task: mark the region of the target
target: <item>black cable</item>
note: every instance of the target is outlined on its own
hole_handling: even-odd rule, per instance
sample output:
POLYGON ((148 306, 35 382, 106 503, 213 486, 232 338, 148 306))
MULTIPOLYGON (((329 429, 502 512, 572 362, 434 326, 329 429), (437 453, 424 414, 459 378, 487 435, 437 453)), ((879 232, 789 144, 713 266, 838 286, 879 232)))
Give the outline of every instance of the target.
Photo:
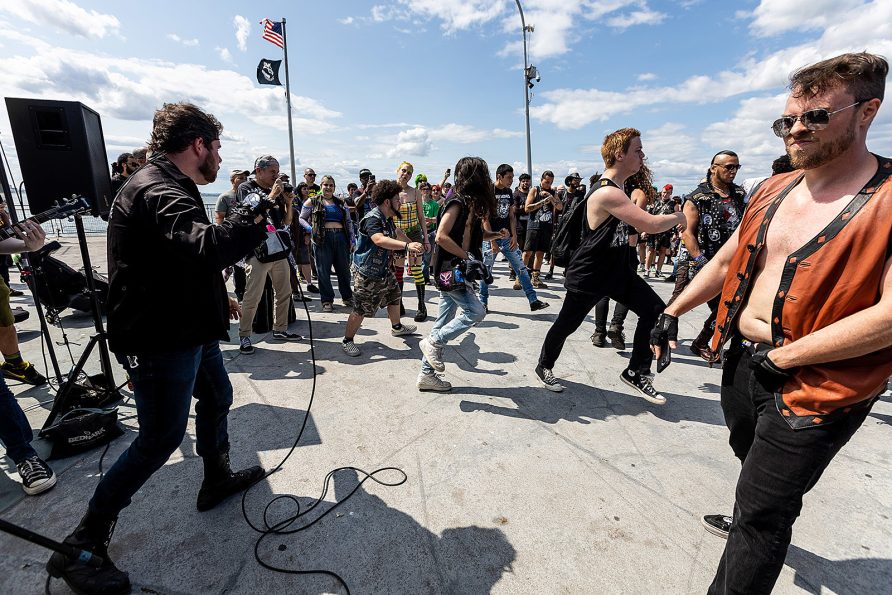
POLYGON ((302 511, 297 497, 290 494, 276 496, 265 505, 262 516, 264 528, 257 526, 249 519, 246 507, 246 500, 249 492, 262 481, 280 470, 291 456, 299 443, 306 428, 315 396, 317 381, 317 367, 312 322, 307 302, 303 300, 303 289, 298 281, 298 289, 308 322, 310 350, 312 366, 312 384, 310 397, 304 417, 295 440, 283 459, 273 468, 243 492, 241 505, 243 517, 250 528, 261 534, 255 542, 254 553, 255 559, 262 567, 279 573, 298 575, 322 575, 332 577, 342 585, 348 595, 351 591, 345 580, 335 572, 322 569, 301 570, 278 567, 264 561, 259 554, 260 545, 269 535, 286 535, 303 531, 313 526, 347 500, 369 479, 385 486, 394 487, 407 482, 407 475, 401 469, 394 467, 379 468, 370 473, 354 467, 340 467, 329 472, 324 479, 322 493, 306 510, 302 511), (289 526, 315 509, 324 499, 328 491, 330 483, 336 472, 347 470, 365 475, 348 494, 314 519, 295 529, 285 530, 289 526), (271 508, 278 500, 289 500, 294 503, 297 509, 296 513, 272 525, 268 517, 271 508), (397 481, 388 483, 374 476, 387 471, 396 471, 402 477, 397 481))

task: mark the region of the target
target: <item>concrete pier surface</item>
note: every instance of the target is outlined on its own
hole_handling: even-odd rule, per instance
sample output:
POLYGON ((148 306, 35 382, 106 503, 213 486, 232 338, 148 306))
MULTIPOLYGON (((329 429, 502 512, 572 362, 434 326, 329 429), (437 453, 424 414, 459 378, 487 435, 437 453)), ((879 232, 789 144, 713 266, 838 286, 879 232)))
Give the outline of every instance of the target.
MULTIPOLYGON (((415 387, 420 355, 418 344, 433 322, 420 323, 418 336, 395 338, 383 313, 366 321, 356 340, 363 356, 348 358, 340 348, 348 309, 322 314, 317 294, 309 305, 315 349, 315 394, 308 414, 314 379, 309 341, 282 344, 268 335, 255 335, 256 354, 240 355, 235 338, 223 348, 235 394, 230 426, 233 464, 273 467, 288 453, 307 414, 306 430, 284 467, 250 491, 245 504, 250 520, 260 527, 266 503, 281 495, 267 513, 271 524, 308 507, 321 495, 325 476, 334 468, 400 468, 408 479, 392 488, 368 479, 337 509, 306 531, 264 538, 257 552, 269 565, 296 570, 324 569, 341 575, 353 593, 704 593, 711 581, 725 543, 700 526, 703 514, 731 514, 739 465, 730 448, 719 401, 720 369, 711 367, 685 349, 707 315, 703 307, 681 319, 682 345, 669 368, 653 381, 669 402, 657 407, 634 395, 618 378, 628 359, 636 318, 629 315, 626 352, 591 346, 592 318, 568 340, 555 370, 568 390, 553 394, 540 386, 533 371, 544 336, 558 312, 564 292, 559 274, 539 296, 552 307, 531 314, 522 293, 511 288, 505 262, 498 261, 487 319, 445 349, 446 378, 455 386, 450 393, 420 393, 415 387)), ((181 447, 122 512, 109 553, 130 576, 136 593, 339 593, 345 590, 330 576, 280 574, 261 567, 253 557, 258 534, 244 522, 238 497, 202 514, 194 508, 203 468, 195 452, 192 420, 181 447)), ((892 593, 892 401, 886 394, 806 498, 775 593, 892 593)), ((76 525, 99 478, 101 449, 51 463, 58 475, 58 486, 39 497, 25 497, 10 459, 0 457, 0 517, 60 540, 76 525)), ((47 551, 11 536, 0 534, 0 593, 43 593, 47 551)), ((356 489, 362 473, 346 469, 335 474, 320 505, 290 528, 304 525, 356 489)), ((42 427, 54 393, 47 387, 12 386, 34 429, 42 427)), ((24 356, 44 371, 37 316, 28 297, 12 299, 32 312, 19 334, 24 356)), ((119 411, 126 434, 112 443, 101 464, 106 470, 134 438, 138 427, 132 402, 124 402, 119 411)), ((76 361, 93 331, 91 318, 66 311, 62 319, 76 361)), ((104 238, 89 238, 94 266, 106 268, 104 238)), ((59 257, 73 264, 81 262, 76 242, 65 238, 59 257)), ((292 331, 309 335, 307 316, 300 307, 292 331)), ((385 483, 398 483, 402 474, 391 470, 375 476, 385 483)), ((65 372, 71 364, 66 348, 54 344, 65 372)), ((660 296, 669 297, 671 284, 649 280, 660 296)), ((407 285, 406 308, 414 315, 415 292, 407 285)), ((436 315, 437 291, 429 290, 428 309, 436 315)), ((52 581, 51 593, 70 593, 62 581, 52 581)), ((46 455, 50 445, 37 439, 37 449, 46 455)), ((53 339, 62 340, 60 328, 52 327, 53 339)))

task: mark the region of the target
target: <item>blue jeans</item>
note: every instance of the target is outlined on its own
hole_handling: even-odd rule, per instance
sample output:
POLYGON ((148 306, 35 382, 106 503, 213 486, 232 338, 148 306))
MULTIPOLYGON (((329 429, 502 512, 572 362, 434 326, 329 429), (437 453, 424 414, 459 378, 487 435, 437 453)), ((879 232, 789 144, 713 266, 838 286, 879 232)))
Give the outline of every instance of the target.
MULTIPOLYGON (((537 295, 532 285, 528 271, 522 260, 522 255, 518 247, 510 251, 511 238, 496 240, 498 247, 506 256, 510 265, 515 272, 530 304, 538 300, 537 295)), ((495 254, 492 250, 491 245, 489 241, 484 241, 482 247, 484 264, 491 272, 495 259, 495 254)), ((480 284, 480 299, 484 305, 488 304, 488 284, 481 279, 480 284)))
MULTIPOLYGON (((486 310, 472 289, 467 288, 449 292, 441 291, 437 318, 434 323, 429 337, 434 343, 443 345, 465 332, 477 323, 483 320, 486 314, 486 310), (457 309, 461 310, 460 314, 456 317, 457 309)), ((422 356, 422 373, 431 374, 435 371, 422 356)))
POLYGON ((321 245, 313 244, 314 253, 316 261, 320 299, 322 303, 330 303, 334 301, 334 291, 331 281, 331 267, 334 266, 338 281, 340 294, 343 300, 352 300, 352 295, 350 271, 350 244, 346 231, 338 229, 326 229, 324 240, 321 245))
POLYGON ((33 433, 29 421, 10 390, 2 376, 0 376, 0 440, 6 449, 8 456, 17 464, 32 456, 37 454, 30 444, 33 438, 33 433))
POLYGON ((233 390, 223 363, 218 341, 202 345, 160 354, 136 355, 136 366, 128 369, 134 388, 134 397, 139 425, 139 434, 99 483, 89 504, 90 511, 104 518, 113 518, 130 503, 132 497, 183 442, 193 395, 196 399, 196 452, 202 458, 215 457, 229 450, 229 441, 227 420, 233 397, 233 390))

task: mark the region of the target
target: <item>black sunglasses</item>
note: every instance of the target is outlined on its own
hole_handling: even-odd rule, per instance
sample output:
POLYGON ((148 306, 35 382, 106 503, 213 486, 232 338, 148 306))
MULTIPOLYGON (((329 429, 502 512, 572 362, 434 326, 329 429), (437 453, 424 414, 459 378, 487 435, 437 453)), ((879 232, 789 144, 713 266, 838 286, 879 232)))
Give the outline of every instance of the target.
POLYGON ((796 122, 799 121, 810 131, 816 131, 824 129, 829 123, 830 116, 865 102, 863 100, 833 111, 821 108, 807 111, 798 116, 784 116, 774 121, 771 127, 775 135, 782 138, 789 135, 796 122))
POLYGON ((742 166, 739 164, 712 164, 723 168, 727 171, 738 171, 742 166))
POLYGON ((316 177, 316 174, 314 173, 305 173, 304 175, 308 177, 316 177))

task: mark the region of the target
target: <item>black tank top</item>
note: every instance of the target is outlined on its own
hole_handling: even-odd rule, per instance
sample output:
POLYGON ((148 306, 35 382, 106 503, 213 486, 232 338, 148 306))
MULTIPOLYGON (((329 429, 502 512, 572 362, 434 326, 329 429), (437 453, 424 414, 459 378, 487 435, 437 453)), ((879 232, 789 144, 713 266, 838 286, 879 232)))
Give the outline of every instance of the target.
MULTIPOLYGON (((581 293, 608 293, 618 288, 619 284, 625 285, 625 278, 631 271, 628 264, 628 227, 620 220, 612 215, 609 216, 594 229, 589 228, 587 217, 585 218, 581 243, 574 252, 565 273, 565 288, 581 293)), ((601 178, 597 184, 598 188, 609 186, 619 188, 618 184, 607 178, 601 178)))

